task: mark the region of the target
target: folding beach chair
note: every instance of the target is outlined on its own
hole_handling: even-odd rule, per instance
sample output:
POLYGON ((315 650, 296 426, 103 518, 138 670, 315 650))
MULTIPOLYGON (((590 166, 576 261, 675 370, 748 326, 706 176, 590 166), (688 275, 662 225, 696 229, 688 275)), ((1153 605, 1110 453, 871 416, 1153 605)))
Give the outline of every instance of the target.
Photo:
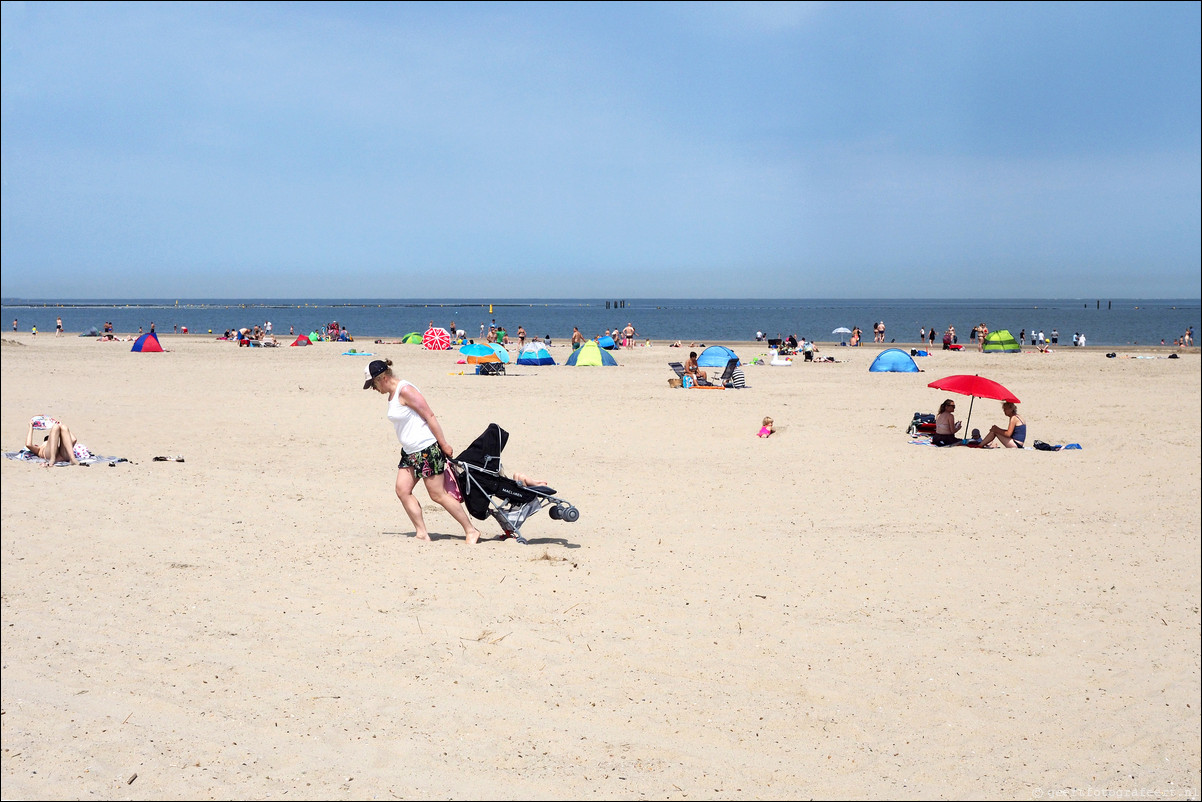
POLYGON ((729 359, 723 372, 718 378, 716 384, 722 387, 727 388, 732 386, 732 380, 739 363, 738 358, 729 359))
POLYGON ((695 377, 687 373, 682 362, 668 362, 669 365, 674 371, 681 382, 681 386, 687 389, 724 389, 724 384, 720 383, 714 383, 700 377, 695 377))

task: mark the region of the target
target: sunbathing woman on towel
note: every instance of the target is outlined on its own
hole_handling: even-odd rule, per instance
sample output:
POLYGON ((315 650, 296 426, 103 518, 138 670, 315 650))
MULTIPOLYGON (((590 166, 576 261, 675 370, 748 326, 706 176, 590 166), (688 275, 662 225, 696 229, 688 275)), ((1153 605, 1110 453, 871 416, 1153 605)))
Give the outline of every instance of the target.
POLYGON ((47 433, 41 443, 35 442, 35 428, 32 421, 29 427, 25 448, 46 461, 44 467, 48 468, 59 462, 68 462, 73 465, 79 465, 79 454, 87 456, 88 452, 77 440, 66 425, 56 422, 47 429, 47 433))

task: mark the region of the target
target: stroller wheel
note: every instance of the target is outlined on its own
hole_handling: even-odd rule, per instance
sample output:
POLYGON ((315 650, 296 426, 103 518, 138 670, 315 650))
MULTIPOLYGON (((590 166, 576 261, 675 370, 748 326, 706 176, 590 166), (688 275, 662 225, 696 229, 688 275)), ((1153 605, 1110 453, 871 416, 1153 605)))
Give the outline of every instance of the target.
POLYGON ((562 517, 562 512, 559 506, 551 506, 549 509, 549 516, 554 520, 560 520, 562 517))
POLYGON ((570 506, 561 512, 562 519, 568 522, 576 522, 579 518, 579 510, 573 506, 570 506))

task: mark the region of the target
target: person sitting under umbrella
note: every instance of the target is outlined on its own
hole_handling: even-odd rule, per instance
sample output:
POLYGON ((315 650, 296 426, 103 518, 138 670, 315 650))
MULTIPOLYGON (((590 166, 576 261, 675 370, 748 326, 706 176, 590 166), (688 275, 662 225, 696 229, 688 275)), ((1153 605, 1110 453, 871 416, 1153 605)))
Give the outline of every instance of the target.
POLYGON ((1004 428, 995 425, 991 426, 989 431, 981 441, 981 447, 990 448, 998 447, 990 445, 995 439, 1008 448, 1023 448, 1027 434, 1025 421, 1018 415, 1016 403, 1006 401, 1002 403, 1003 412, 1008 416, 1008 426, 1004 428))
POLYGON ((947 398, 940 406, 936 419, 936 428, 931 440, 933 444, 939 446, 957 445, 959 441, 958 432, 963 424, 954 420, 955 401, 947 398))

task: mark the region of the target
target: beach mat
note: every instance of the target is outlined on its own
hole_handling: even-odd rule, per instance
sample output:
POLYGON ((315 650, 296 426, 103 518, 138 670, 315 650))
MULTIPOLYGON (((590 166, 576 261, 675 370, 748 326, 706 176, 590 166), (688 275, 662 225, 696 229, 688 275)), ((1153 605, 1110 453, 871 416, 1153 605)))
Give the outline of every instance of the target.
MULTIPOLYGON (((5 459, 16 460, 46 465, 46 460, 25 449, 20 450, 4 452, 5 459)), ((111 466, 123 462, 129 462, 127 458, 93 455, 88 458, 79 461, 79 465, 86 466, 97 464, 106 464, 111 466)), ((71 466, 70 462, 63 461, 55 463, 55 466, 71 466)))

